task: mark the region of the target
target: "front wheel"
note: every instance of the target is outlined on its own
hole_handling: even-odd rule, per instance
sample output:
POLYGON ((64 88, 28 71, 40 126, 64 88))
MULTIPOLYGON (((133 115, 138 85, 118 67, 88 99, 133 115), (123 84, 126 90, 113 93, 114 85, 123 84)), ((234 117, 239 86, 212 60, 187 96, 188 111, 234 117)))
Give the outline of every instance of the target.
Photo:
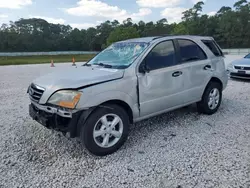
POLYGON ((123 145, 126 140, 128 136, 129 128, 129 118, 126 112, 121 106, 111 104, 104 107, 100 107, 91 114, 83 126, 82 125, 80 136, 81 140, 88 151, 93 154, 99 156, 103 156, 114 153, 116 151, 123 145))
POLYGON ((222 88, 220 84, 216 82, 211 82, 206 88, 201 101, 197 103, 197 107, 199 112, 206 114, 211 115, 217 112, 217 111, 220 106, 222 98, 222 88))

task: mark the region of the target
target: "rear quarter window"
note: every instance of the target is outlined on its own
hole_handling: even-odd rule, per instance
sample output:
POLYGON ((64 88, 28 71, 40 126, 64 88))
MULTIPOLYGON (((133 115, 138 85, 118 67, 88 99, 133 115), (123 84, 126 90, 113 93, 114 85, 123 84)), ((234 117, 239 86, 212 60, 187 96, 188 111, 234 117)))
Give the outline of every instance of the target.
POLYGON ((220 57, 218 56, 223 56, 223 54, 221 50, 220 49, 213 40, 202 40, 202 41, 210 50, 215 56, 220 57))

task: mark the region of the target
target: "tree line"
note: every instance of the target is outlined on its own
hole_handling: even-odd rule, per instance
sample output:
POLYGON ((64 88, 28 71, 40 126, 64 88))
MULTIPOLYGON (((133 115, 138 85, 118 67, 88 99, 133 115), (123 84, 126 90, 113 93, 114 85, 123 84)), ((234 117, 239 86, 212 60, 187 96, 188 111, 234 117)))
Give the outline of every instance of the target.
POLYGON ((69 25, 65 25, 48 23, 46 20, 34 18, 28 19, 21 19, 17 21, 2 25, 0 29, 0 51, 5 52, 30 51, 28 52, 38 51, 95 51, 99 51, 108 45, 114 42, 131 38, 140 37, 164 35, 180 35, 184 34, 210 36, 214 37, 222 48, 250 48, 250 3, 246 0, 240 0, 235 3, 233 7, 222 6, 215 15, 211 16, 202 13, 204 2, 201 1, 197 3, 191 8, 183 12, 182 22, 169 24, 166 18, 164 18, 156 22, 151 21, 147 23, 141 21, 137 23, 133 23, 133 19, 129 18, 120 23, 116 20, 110 21, 106 21, 95 27, 80 30, 76 28, 74 29, 69 25))

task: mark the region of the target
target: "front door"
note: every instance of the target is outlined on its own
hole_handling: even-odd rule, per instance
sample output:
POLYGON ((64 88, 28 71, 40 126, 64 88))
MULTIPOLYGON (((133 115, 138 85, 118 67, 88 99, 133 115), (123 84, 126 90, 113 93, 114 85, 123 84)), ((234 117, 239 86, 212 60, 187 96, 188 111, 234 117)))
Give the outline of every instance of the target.
POLYGON ((145 59, 145 62, 149 70, 149 73, 138 73, 139 91, 140 113, 141 117, 146 116, 157 114, 182 104, 183 77, 181 67, 180 65, 177 65, 175 49, 174 44, 172 40, 162 42, 158 43, 149 53, 145 59))

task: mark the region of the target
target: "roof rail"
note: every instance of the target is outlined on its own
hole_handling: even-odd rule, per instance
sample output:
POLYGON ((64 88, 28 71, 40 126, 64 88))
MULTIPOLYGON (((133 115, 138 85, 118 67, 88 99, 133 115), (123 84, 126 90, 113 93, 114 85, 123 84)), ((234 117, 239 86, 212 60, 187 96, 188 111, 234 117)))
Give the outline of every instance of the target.
POLYGON ((161 34, 163 35, 156 36, 152 39, 155 40, 163 37, 174 36, 191 36, 204 37, 211 37, 209 36, 195 35, 181 34, 183 35, 169 34, 161 34))
POLYGON ((162 34, 158 36, 154 36, 156 37, 152 40, 155 40, 163 37, 172 36, 184 36, 186 35, 182 35, 170 34, 162 34))

